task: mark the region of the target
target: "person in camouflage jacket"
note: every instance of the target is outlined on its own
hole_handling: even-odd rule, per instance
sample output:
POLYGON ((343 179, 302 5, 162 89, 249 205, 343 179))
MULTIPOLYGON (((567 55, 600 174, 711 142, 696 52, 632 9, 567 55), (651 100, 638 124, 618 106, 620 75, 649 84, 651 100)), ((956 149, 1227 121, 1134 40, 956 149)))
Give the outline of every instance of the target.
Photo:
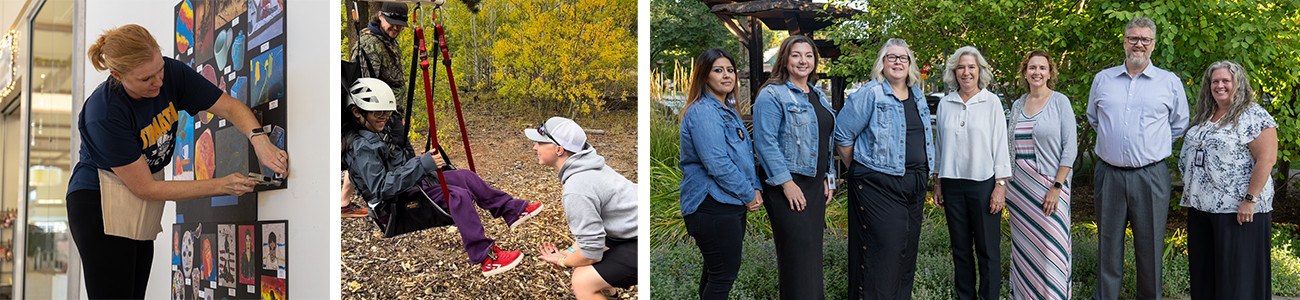
POLYGON ((377 78, 388 84, 392 89, 399 105, 404 105, 407 100, 407 93, 406 78, 401 60, 400 48, 396 42, 396 38, 407 26, 408 9, 405 3, 385 2, 378 14, 371 19, 367 28, 361 30, 356 46, 351 50, 351 62, 361 65, 362 77, 377 78), (371 65, 367 67, 367 58, 371 65), (366 59, 360 57, 364 53, 366 59), (373 67, 374 74, 370 73, 373 67))

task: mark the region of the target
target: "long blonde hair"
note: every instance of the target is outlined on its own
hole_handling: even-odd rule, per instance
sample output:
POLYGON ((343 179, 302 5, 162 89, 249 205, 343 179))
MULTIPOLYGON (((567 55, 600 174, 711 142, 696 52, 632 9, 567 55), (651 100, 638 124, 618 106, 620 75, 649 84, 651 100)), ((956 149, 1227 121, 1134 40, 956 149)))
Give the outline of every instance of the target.
POLYGON ((155 54, 161 55, 159 46, 154 38, 145 28, 135 24, 129 24, 105 31, 87 51, 88 58, 97 71, 109 70, 121 74, 125 73, 152 60, 155 54))

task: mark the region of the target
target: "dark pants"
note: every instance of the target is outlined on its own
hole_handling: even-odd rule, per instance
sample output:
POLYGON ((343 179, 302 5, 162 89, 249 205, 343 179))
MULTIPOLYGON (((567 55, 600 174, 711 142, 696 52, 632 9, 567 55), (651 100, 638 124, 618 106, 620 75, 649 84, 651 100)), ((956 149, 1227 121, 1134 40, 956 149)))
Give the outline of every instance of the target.
POLYGON ((915 272, 922 213, 927 186, 927 172, 923 170, 907 170, 903 176, 893 176, 873 170, 859 163, 854 163, 848 176, 849 200, 849 299, 911 299, 915 272))
POLYGON ((711 196, 707 196, 694 213, 684 216, 684 221, 687 231, 694 239, 701 253, 703 260, 699 289, 699 295, 701 300, 727 299, 740 268, 742 260, 742 246, 746 223, 744 206, 724 204, 716 201, 711 196))
POLYGON ((1252 222, 1238 225, 1235 213, 1209 213, 1188 207, 1187 222, 1187 242, 1191 292, 1191 299, 1268 299, 1272 298, 1271 279, 1271 213, 1255 213, 1252 222))
POLYGON ((1118 299, 1120 290, 1123 269, 1125 226, 1131 226, 1134 239, 1137 299, 1160 299, 1163 245, 1169 204, 1170 178, 1167 166, 1163 161, 1137 168, 1119 168, 1102 161, 1096 165, 1094 185, 1096 221, 1099 241, 1098 250, 1098 275, 1094 299, 1118 299))
POLYGON ((765 209, 771 223, 777 259, 780 299, 824 299, 824 284, 822 260, 823 254, 822 234, 825 222, 826 197, 824 193, 825 177, 810 177, 792 173, 794 183, 801 189, 807 204, 804 210, 800 212, 792 210, 781 186, 764 186, 763 192, 765 209))
POLYGON ((79 190, 68 195, 66 204, 70 232, 80 255, 88 299, 144 299, 152 260, 153 248, 153 241, 141 241, 104 234, 101 195, 98 190, 79 190))
POLYGON ((1000 237, 1001 213, 989 214, 991 196, 996 181, 992 178, 981 181, 945 178, 941 180, 947 222, 954 267, 954 289, 957 299, 998 299, 1001 284, 1000 261, 1000 237), (978 273, 978 294, 976 287, 978 273), (972 245, 974 252, 972 256, 972 245))
POLYGON ((490 212, 493 217, 501 218, 508 224, 517 220, 524 210, 527 204, 525 200, 516 199, 504 192, 490 186, 474 173, 468 170, 443 171, 450 197, 450 203, 444 202, 440 186, 435 182, 431 184, 422 185, 422 189, 433 199, 438 203, 446 207, 461 235, 464 248, 469 258, 472 263, 483 263, 488 257, 488 250, 495 241, 485 236, 483 225, 475 206, 480 207, 490 212))

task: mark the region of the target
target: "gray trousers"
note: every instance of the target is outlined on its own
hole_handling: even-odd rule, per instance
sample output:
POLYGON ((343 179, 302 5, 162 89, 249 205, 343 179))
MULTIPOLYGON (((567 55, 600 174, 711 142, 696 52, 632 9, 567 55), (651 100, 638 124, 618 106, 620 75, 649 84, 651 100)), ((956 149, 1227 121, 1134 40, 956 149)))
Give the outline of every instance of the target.
POLYGON ((1171 181, 1167 166, 1163 161, 1137 168, 1120 168, 1102 161, 1096 166, 1094 183, 1095 209, 1099 241, 1098 250, 1098 271, 1094 299, 1118 299, 1123 273, 1123 268, 1125 225, 1131 225, 1134 239, 1137 299, 1161 299, 1161 282, 1163 242, 1169 205, 1171 181))

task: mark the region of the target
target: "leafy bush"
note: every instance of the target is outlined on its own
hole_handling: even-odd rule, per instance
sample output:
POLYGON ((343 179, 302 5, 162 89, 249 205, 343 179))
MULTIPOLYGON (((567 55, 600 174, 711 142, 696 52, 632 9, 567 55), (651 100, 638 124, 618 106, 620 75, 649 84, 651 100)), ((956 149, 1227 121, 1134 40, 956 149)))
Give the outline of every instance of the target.
MULTIPOLYGON (((698 297, 699 275, 702 270, 702 259, 693 239, 688 236, 684 238, 667 239, 661 242, 660 246, 651 248, 651 299, 689 299, 698 297)), ((771 240, 758 234, 748 233, 744 240, 742 248, 744 259, 728 299, 778 299, 779 295, 775 252, 771 240)), ((847 295, 846 289, 847 279, 847 246, 842 234, 828 229, 824 234, 823 276, 827 291, 826 299, 845 299, 847 295)))

